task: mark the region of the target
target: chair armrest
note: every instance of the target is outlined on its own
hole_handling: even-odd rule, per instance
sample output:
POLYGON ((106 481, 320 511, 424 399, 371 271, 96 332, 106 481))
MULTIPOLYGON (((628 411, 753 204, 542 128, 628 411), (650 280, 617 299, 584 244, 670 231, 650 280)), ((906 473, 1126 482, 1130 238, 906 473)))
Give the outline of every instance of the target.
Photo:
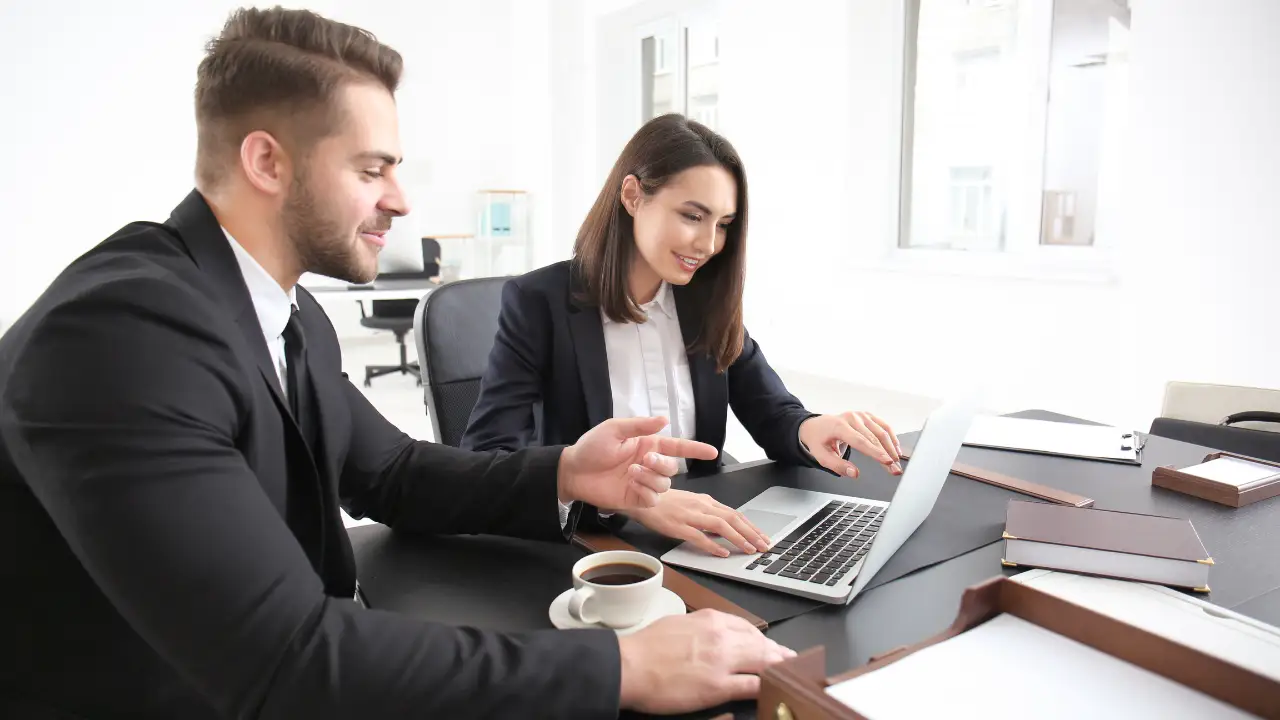
POLYGON ((1231 425, 1242 422, 1259 422, 1280 424, 1280 413, 1267 411, 1244 411, 1246 412, 1235 413, 1223 419, 1220 423, 1222 425, 1231 425))

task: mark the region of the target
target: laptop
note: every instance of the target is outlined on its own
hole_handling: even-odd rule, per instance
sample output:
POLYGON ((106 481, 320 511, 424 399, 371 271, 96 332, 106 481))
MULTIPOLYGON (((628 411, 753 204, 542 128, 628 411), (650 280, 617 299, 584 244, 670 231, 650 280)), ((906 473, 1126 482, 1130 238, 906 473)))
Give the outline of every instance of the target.
POLYGON ((662 562, 833 604, 849 604, 918 528, 933 509, 977 410, 974 396, 949 401, 929 415, 911 457, 890 502, 784 487, 771 487, 737 509, 775 542, 768 552, 748 555, 720 537, 717 542, 731 551, 729 558, 715 557, 687 542, 662 555, 662 562))

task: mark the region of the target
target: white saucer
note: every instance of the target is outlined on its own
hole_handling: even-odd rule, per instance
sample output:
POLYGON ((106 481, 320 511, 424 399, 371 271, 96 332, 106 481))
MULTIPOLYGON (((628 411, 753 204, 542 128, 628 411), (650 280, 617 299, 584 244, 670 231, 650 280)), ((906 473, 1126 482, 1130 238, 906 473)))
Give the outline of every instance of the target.
MULTIPOLYGON (((673 592, 663 587, 652 602, 645 617, 638 623, 632 626, 615 630, 620 636, 633 633, 664 617, 685 614, 687 610, 682 599, 673 592)), ((584 623, 572 616, 568 610, 569 598, 574 589, 570 588, 556 598, 549 607, 549 616, 552 624, 559 629, 605 628, 605 625, 584 623)))

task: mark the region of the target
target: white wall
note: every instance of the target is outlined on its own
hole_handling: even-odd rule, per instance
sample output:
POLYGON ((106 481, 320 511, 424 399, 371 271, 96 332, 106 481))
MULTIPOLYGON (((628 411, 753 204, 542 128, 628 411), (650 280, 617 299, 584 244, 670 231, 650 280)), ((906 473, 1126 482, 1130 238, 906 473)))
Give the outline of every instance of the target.
MULTIPOLYGON (((204 42, 219 30, 229 11, 244 3, 227 0, 184 2, 132 0, 108 3, 5 3, 0 24, 0 136, 5 138, 5 163, 0 169, 0 214, 7 222, 0 241, 0 264, 7 278, 0 286, 0 329, 11 323, 67 263, 132 219, 163 219, 192 186, 195 138, 191 93, 204 42)), ((416 206, 415 221, 422 232, 456 232, 472 190, 483 187, 520 187, 534 193, 534 237, 550 235, 551 212, 538 207, 538 199, 550 198, 550 93, 548 0, 382 0, 366 3, 337 0, 314 0, 305 6, 336 19, 365 27, 404 55, 406 69, 398 98, 405 164, 401 170, 416 206)), ((359 316, 353 303, 331 308, 340 324, 359 316)))
MULTIPOLYGON (((751 257, 747 301, 748 325, 776 366, 935 397, 972 378, 990 380, 996 408, 1046 407, 1112 422, 1144 425, 1158 410, 1163 382, 1171 378, 1280 387, 1274 271, 1280 265, 1280 93, 1280 48, 1265 34, 1280 25, 1280 4, 1265 0, 1206 3, 1189 0, 1133 0, 1129 159, 1115 221, 1099 231, 1115 281, 1104 284, 884 270, 877 261, 895 240, 900 0, 813 0, 785 5, 757 0, 723 3, 721 125, 744 157, 751 183, 751 257)), ((0 323, 9 324, 65 264, 130 219, 163 217, 190 187, 194 145, 191 90, 202 44, 237 3, 226 0, 185 3, 135 0, 116 3, 6 4, 0 28, 0 135, 6 138, 7 162, 0 170, 0 211, 8 222, 0 244, 0 323)), ((405 54, 406 74, 399 98, 406 166, 424 233, 450 215, 451 198, 489 184, 526 187, 534 192, 535 259, 539 265, 566 257, 578 225, 632 127, 617 129, 635 101, 611 73, 626 72, 627 22, 679 5, 676 1, 496 0, 355 3, 317 0, 310 7, 368 28, 405 54)))
MULTIPOLYGON (((1205 3, 1188 0, 1133 0, 1129 161, 1116 219, 1099 233, 1112 281, 1093 282, 886 270, 876 262, 894 242, 896 230, 901 0, 820 0, 784 5, 754 1, 725 3, 721 129, 743 154, 752 187, 747 322, 776 366, 936 397, 975 379, 989 384, 991 406, 1001 409, 1040 407, 1143 428, 1158 411, 1164 382, 1171 378, 1280 387, 1280 336, 1275 299, 1264 297, 1280 264, 1280 141, 1279 46, 1263 36, 1280 25, 1280 4, 1265 0, 1205 3)), ((602 75, 597 82, 601 112, 627 103, 627 87, 602 75)))

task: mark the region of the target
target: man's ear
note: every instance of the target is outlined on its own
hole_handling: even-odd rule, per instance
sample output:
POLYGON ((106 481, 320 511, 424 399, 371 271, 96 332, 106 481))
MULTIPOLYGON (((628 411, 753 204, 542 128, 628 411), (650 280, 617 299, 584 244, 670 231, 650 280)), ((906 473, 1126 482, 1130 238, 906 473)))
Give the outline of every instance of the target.
POLYGON ((631 216, 635 216, 644 195, 643 190, 636 175, 630 174, 624 178, 620 194, 621 203, 631 216))
POLYGON ((259 130, 247 134, 240 145, 240 159, 241 167, 249 183, 262 192, 273 195, 281 194, 286 191, 291 180, 290 159, 282 146, 270 133, 259 130))

